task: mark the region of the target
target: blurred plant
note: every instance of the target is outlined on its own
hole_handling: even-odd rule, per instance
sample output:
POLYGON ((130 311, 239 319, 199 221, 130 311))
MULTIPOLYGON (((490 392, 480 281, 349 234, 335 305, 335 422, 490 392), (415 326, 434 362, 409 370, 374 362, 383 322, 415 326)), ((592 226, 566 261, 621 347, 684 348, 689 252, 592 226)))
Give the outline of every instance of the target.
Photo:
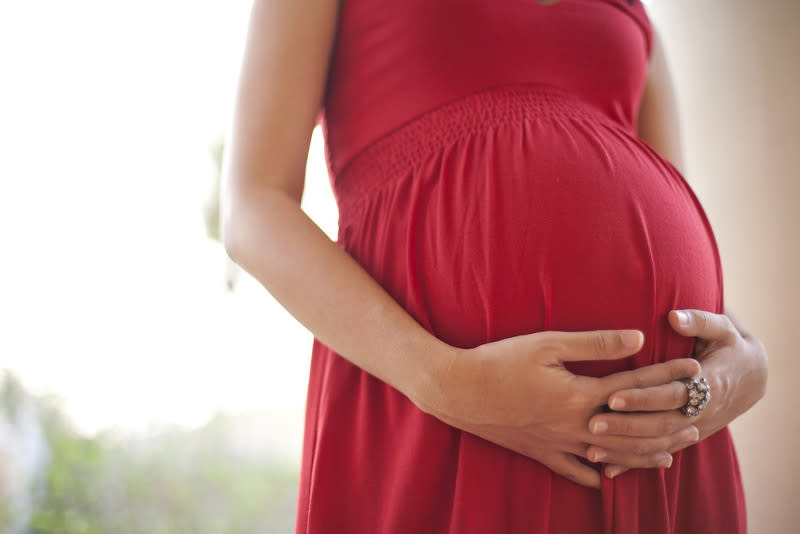
MULTIPOLYGON (((211 187, 203 206, 203 211, 206 234, 209 238, 218 242, 222 243, 221 228, 221 179, 225 145, 224 139, 220 138, 209 147, 211 158, 214 164, 215 172, 211 187)), ((235 288, 237 280, 241 274, 242 269, 225 254, 224 282, 227 289, 231 291, 235 288)))
POLYGON ((6 372, 0 378, 0 534, 13 534, 24 532, 34 508, 35 501, 40 492, 48 454, 37 405, 33 397, 26 393, 19 381, 6 372))
POLYGON ((221 242, 220 211, 221 180, 222 166, 222 162, 224 154, 224 140, 220 137, 209 147, 210 155, 215 167, 215 174, 211 189, 203 207, 204 219, 207 236, 216 241, 221 242))
MULTIPOLYGON (((199 429, 188 430, 172 427, 153 429, 143 435, 133 436, 109 430, 92 437, 82 436, 70 425, 56 400, 23 395, 35 401, 50 453, 50 459, 39 491, 30 490, 34 507, 27 530, 0 530, 4 534, 22 532, 34 534, 215 534, 288 533, 293 531, 298 476, 295 468, 286 468, 274 455, 268 443, 255 431, 260 426, 258 416, 219 415, 199 429)), ((3 408, 8 404, 4 394, 3 408)))

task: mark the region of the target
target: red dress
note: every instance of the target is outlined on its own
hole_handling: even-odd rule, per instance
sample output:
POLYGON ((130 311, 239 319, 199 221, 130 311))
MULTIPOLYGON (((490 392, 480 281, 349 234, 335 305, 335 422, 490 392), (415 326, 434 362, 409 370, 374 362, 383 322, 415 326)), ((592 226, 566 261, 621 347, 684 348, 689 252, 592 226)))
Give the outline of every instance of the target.
MULTIPOLYGON (((694 342, 675 333, 665 318, 671 308, 698 308, 720 313, 723 309, 721 265, 713 234, 699 202, 679 172, 637 136, 635 128, 652 40, 652 29, 642 4, 625 0, 564 0, 549 6, 534 0, 348 0, 342 1, 338 29, 321 115, 331 182, 340 211, 338 243, 428 331, 453 346, 468 347, 535 331, 639 328, 645 333, 645 347, 630 359, 570 366, 575 372, 597 376, 692 354, 694 342)), ((637 469, 603 482, 601 491, 576 485, 535 461, 447 425, 417 409, 407 398, 315 340, 312 352, 296 532, 362 534, 401 533, 493 534, 498 533, 674 533, 733 534, 745 531, 745 507, 736 454, 727 428, 676 455, 671 469, 637 469)))

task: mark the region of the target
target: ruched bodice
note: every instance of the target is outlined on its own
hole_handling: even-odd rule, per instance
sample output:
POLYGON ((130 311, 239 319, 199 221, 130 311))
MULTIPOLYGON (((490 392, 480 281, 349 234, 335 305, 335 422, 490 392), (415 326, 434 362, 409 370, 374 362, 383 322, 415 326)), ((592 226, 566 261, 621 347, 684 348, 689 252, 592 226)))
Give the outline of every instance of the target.
POLYGON ((536 0, 505 0, 500 2, 483 0, 406 0, 402 2, 359 0, 342 2, 336 46, 333 53, 324 110, 328 134, 326 138, 334 173, 341 171, 355 154, 377 139, 422 114, 455 99, 493 87, 519 83, 544 84, 567 90, 594 106, 625 127, 634 130, 653 33, 641 3, 624 0, 564 0, 552 5, 542 5, 536 0))

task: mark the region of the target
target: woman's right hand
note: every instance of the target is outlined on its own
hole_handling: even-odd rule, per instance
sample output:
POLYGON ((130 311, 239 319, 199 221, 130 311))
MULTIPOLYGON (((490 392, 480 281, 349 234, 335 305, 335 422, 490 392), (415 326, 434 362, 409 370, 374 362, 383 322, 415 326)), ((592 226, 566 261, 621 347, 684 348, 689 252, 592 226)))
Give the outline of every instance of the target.
MULTIPOLYGON (((467 349, 454 349, 448 366, 439 378, 439 399, 427 404, 426 411, 446 423, 541 462, 555 472, 579 484, 597 488, 601 485, 599 471, 580 461, 577 457, 586 457, 588 446, 611 447, 602 438, 588 432, 588 419, 604 409, 610 394, 623 389, 649 387, 692 376, 699 372, 699 364, 693 359, 678 359, 600 378, 574 375, 563 364, 568 361, 607 360, 628 357, 639 351, 643 342, 642 332, 635 330, 611 330, 569 333, 550 331, 512 337, 467 349)), ((680 429, 672 434, 658 438, 631 438, 623 444, 624 452, 636 459, 636 467, 668 467, 672 459, 667 450, 693 433, 688 429, 680 429)))

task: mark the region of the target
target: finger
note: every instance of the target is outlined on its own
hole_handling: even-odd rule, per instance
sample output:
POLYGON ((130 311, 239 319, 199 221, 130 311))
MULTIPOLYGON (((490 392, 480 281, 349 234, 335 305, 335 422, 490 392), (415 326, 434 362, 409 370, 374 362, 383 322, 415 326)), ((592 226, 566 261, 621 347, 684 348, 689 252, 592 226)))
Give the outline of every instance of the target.
POLYGON ((604 473, 609 478, 613 478, 623 473, 633 467, 643 468, 656 467, 663 467, 668 468, 672 466, 673 454, 694 444, 698 441, 692 435, 692 439, 677 442, 664 451, 655 454, 647 455, 633 455, 626 453, 620 453, 613 451, 609 451, 594 446, 590 446, 586 453, 590 458, 598 458, 607 463, 604 473))
POLYGON ((639 455, 610 451, 605 451, 596 448, 586 453, 592 458, 600 458, 594 461, 607 461, 616 464, 623 465, 629 468, 658 468, 656 467, 668 468, 672 466, 673 458, 669 452, 665 451, 647 455, 639 455))
POLYGON ((614 410, 633 412, 648 412, 674 410, 686 405, 689 400, 689 394, 685 384, 678 381, 673 381, 666 384, 651 387, 630 389, 616 392, 611 395, 608 402, 609 407, 614 410))
POLYGON ((589 431, 595 435, 611 435, 637 437, 656 437, 669 435, 692 426, 694 421, 690 421, 688 417, 676 411, 640 414, 604 413, 595 415, 589 421, 589 431))
POLYGON ((702 310, 688 309, 686 310, 672 310, 668 315, 668 320, 672 327, 679 333, 685 336, 698 337, 705 339, 725 341, 733 338, 737 332, 734 326, 728 317, 723 314, 717 314, 702 310))
MULTIPOLYGON (((609 375, 598 380, 600 389, 607 401, 613 393, 624 390, 647 388, 667 384, 674 381, 699 375, 701 371, 700 363, 691 358, 680 358, 661 363, 655 364, 629 371, 625 371, 609 375)), ((618 409, 625 409, 621 404, 618 409)))
POLYGON ((620 465, 612 464, 606 464, 604 471, 605 476, 612 479, 616 477, 629 470, 629 468, 620 465))
POLYGON ((546 465, 556 473, 578 484, 593 488, 599 488, 601 483, 600 474, 593 468, 584 464, 571 454, 565 453, 556 454, 546 465))
POLYGON ((639 351, 643 344, 643 333, 638 330, 597 330, 599 331, 576 332, 547 332, 545 337, 540 338, 550 345, 554 355, 558 361, 579 361, 617 359, 630 356, 639 351))
POLYGON ((620 460, 620 456, 615 455, 650 457, 669 450, 677 445, 687 443, 695 443, 699 438, 699 430, 693 426, 689 426, 671 434, 657 437, 635 437, 615 435, 594 435, 587 450, 587 458, 591 461, 605 461, 609 463, 621 463, 631 466, 635 465, 620 460), (600 457, 589 455, 593 451, 604 451, 608 456, 600 457))
POLYGON ((668 449, 668 452, 673 455, 678 452, 688 447, 696 444, 696 443, 701 440, 697 439, 699 440, 686 442, 677 443, 668 449))

